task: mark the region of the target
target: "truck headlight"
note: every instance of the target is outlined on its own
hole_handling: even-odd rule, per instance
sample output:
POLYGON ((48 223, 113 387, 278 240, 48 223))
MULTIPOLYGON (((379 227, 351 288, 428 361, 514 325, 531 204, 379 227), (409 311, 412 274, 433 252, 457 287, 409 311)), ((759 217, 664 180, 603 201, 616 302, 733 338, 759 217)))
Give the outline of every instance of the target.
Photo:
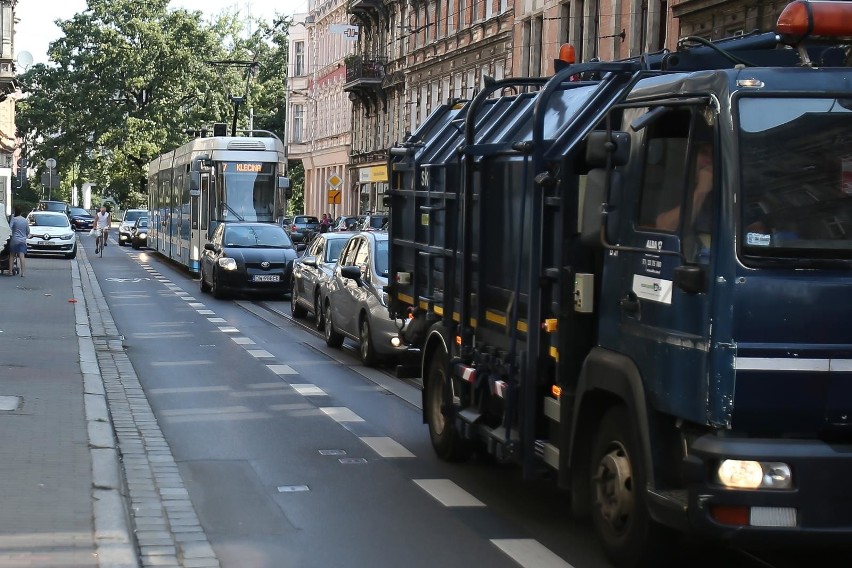
POLYGON ((779 462, 763 462, 748 460, 738 460, 728 459, 721 462, 717 471, 718 482, 727 487, 750 489, 792 489, 792 475, 789 465, 779 462))
POLYGON ((218 260, 219 266, 225 270, 232 271, 237 269, 237 264, 234 258, 224 257, 218 260))

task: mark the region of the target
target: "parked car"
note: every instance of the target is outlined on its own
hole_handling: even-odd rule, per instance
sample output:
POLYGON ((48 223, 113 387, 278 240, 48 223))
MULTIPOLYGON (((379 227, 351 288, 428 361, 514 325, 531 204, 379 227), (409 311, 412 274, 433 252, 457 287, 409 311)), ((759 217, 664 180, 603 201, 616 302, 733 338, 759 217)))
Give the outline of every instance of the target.
POLYGON ((67 215, 73 228, 77 231, 88 231, 93 227, 94 217, 88 210, 80 207, 70 207, 67 212, 67 215))
POLYGON ((32 211, 27 218, 29 224, 30 236, 27 240, 27 255, 41 254, 64 255, 67 259, 75 258, 77 253, 77 242, 76 235, 68 217, 64 212, 50 211, 32 211))
POLYGON ((130 232, 130 243, 133 249, 147 248, 148 244, 148 216, 143 217, 139 217, 134 224, 130 232))
POLYGON ((130 242, 130 231, 136 221, 139 217, 148 216, 148 211, 145 209, 129 209, 124 212, 123 217, 119 225, 118 240, 120 246, 124 246, 130 242))
POLYGON ((307 244, 313 236, 315 234, 319 233, 320 223, 318 218, 314 216, 304 215, 295 215, 290 226, 289 235, 294 243, 303 243, 307 244))
POLYGON ((359 227, 361 231, 373 231, 386 230, 389 217, 387 214, 370 214, 365 216, 361 222, 359 227))
POLYGON ((341 231, 354 231, 358 230, 359 220, 359 216, 340 216, 335 219, 330 228, 330 231, 338 232, 341 231))
POLYGON ((293 317, 298 318, 305 317, 309 311, 314 314, 317 329, 323 330, 324 319, 321 289, 323 283, 327 281, 333 273, 334 267, 341 252, 351 235, 343 232, 320 233, 307 249, 306 254, 294 262, 292 274, 291 309, 293 317))
POLYGON ((399 328, 396 321, 389 318, 387 304, 387 294, 383 291, 388 279, 388 233, 375 231, 355 233, 347 243, 334 268, 333 274, 322 288, 325 319, 324 331, 326 343, 331 347, 339 347, 346 336, 358 342, 360 358, 365 365, 376 365, 381 359, 390 358, 405 352, 405 346, 395 347, 391 341, 398 336, 399 328))
POLYGON ((292 266, 298 252, 282 226, 270 223, 244 222, 221 223, 215 230, 211 242, 206 244, 201 256, 200 275, 200 287, 202 292, 212 292, 214 297, 221 298, 230 293, 270 293, 285 295, 290 293, 292 266))
POLYGON ((47 200, 40 200, 36 206, 35 211, 50 211, 63 213, 67 213, 69 206, 66 202, 61 201, 47 200))

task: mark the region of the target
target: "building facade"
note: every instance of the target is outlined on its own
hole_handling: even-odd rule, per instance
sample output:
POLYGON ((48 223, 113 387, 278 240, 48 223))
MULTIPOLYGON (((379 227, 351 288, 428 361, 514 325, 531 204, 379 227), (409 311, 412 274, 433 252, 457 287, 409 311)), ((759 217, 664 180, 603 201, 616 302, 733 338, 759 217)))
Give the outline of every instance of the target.
POLYGON ((671 13, 679 23, 679 37, 696 36, 714 40, 749 33, 756 30, 762 32, 774 31, 778 17, 789 2, 788 0, 755 0, 747 2, 743 0, 674 0, 671 13))
POLYGON ((352 136, 350 103, 343 89, 346 75, 344 59, 352 50, 355 42, 350 37, 354 30, 349 26, 345 0, 311 0, 308 13, 294 16, 296 23, 290 29, 287 105, 288 141, 288 159, 301 161, 305 171, 304 194, 304 213, 319 216, 325 212, 334 217, 358 212, 357 194, 351 190, 352 185, 348 168, 352 136))
POLYGON ((12 205, 12 181, 17 168, 17 160, 20 153, 17 142, 15 118, 15 99, 9 95, 17 90, 16 72, 14 52, 14 39, 15 7, 18 0, 0 0, 0 209, 4 210, 7 215, 11 213, 12 205))

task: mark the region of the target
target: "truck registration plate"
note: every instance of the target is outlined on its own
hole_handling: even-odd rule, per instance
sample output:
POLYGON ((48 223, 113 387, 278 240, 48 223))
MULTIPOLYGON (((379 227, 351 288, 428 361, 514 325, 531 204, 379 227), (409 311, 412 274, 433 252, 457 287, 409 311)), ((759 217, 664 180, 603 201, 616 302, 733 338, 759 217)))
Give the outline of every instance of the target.
POLYGON ((252 279, 256 282, 280 282, 280 275, 255 275, 252 279))

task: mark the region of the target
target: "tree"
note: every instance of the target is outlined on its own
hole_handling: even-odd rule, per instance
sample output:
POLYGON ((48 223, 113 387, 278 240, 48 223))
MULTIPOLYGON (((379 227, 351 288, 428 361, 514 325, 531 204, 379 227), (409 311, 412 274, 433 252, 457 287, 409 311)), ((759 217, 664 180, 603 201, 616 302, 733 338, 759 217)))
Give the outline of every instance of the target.
POLYGON ((152 0, 142 3, 132 0, 88 0, 88 9, 59 24, 64 36, 50 45, 49 56, 54 65, 36 65, 22 77, 28 95, 19 105, 18 125, 30 148, 36 149, 30 158, 38 162, 47 157, 56 157, 60 172, 78 171, 79 179, 69 181, 75 183, 84 179, 110 191, 119 201, 137 205, 145 189, 146 166, 155 156, 186 141, 185 130, 220 120, 229 115, 230 106, 215 71, 205 61, 230 56, 222 42, 233 29, 233 18, 222 17, 210 25, 203 24, 201 13, 167 9, 169 0, 152 0))

